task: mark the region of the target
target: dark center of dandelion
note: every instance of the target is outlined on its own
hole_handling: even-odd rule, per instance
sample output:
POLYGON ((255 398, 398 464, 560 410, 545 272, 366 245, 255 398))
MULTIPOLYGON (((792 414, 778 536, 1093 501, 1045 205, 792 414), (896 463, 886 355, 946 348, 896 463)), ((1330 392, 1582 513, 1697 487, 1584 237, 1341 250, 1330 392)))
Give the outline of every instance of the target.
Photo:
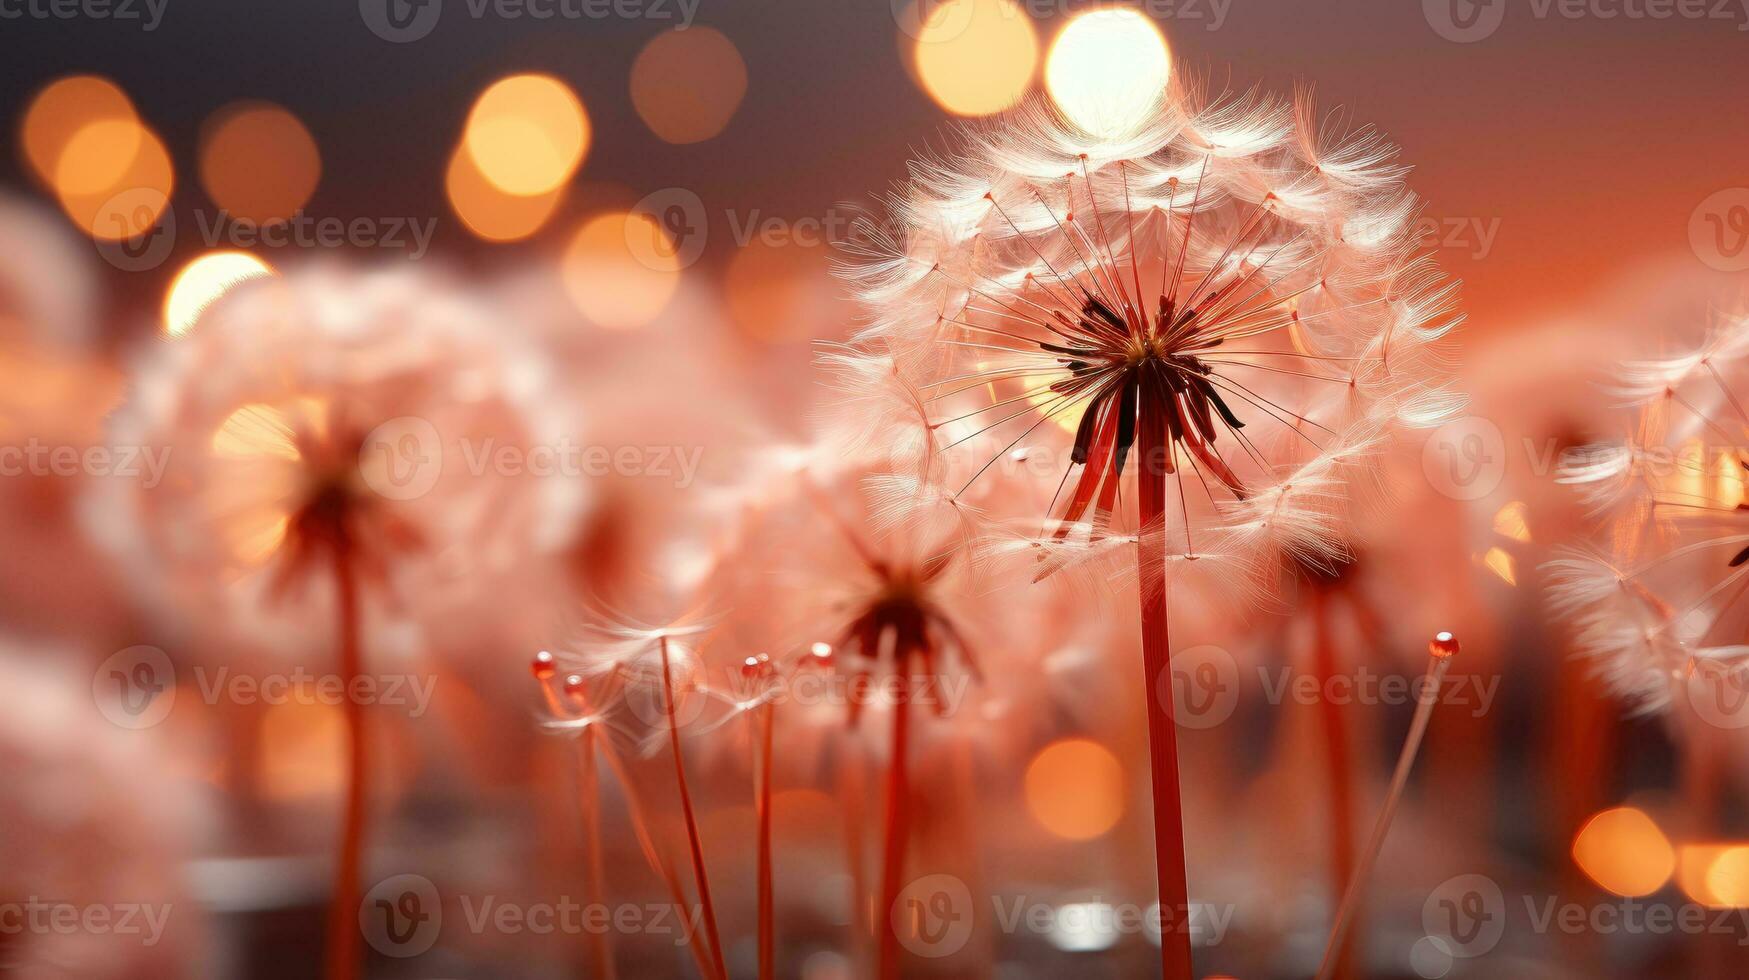
MULTIPOLYGON (((1196 309, 1175 310, 1173 301, 1164 295, 1152 325, 1132 324, 1100 298, 1088 296, 1071 336, 1062 335, 1063 343, 1039 341, 1040 348, 1054 354, 1070 375, 1049 386, 1060 397, 1086 399, 1071 451, 1072 464, 1109 466, 1114 474, 1121 474, 1137 438, 1139 416, 1148 412, 1163 420, 1169 442, 1205 465, 1233 492, 1242 496, 1245 488, 1213 449, 1222 424, 1235 433, 1245 425, 1231 409, 1211 379, 1213 367, 1197 355, 1217 348, 1222 340, 1202 336, 1196 309)), ((1177 468, 1169 452, 1159 459, 1143 459, 1144 466, 1170 473, 1177 468)))
POLYGON ((292 517, 291 526, 300 537, 310 542, 339 546, 347 539, 349 526, 359 504, 356 492, 346 474, 335 472, 320 476, 312 485, 303 504, 292 517))

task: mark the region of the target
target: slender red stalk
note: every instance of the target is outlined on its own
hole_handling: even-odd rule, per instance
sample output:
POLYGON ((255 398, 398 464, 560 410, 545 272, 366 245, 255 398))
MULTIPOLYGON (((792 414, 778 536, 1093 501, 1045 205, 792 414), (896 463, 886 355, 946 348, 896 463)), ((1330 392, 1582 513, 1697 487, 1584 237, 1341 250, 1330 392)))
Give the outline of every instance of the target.
POLYGON ((1164 557, 1164 540, 1166 464, 1171 449, 1163 405, 1157 399, 1143 398, 1138 423, 1138 492, 1139 510, 1138 559, 1143 659, 1149 737, 1163 977, 1167 980, 1192 980, 1192 959, 1188 918, 1189 902, 1170 667, 1170 649, 1164 557))
POLYGON ((838 737, 836 743, 839 760, 839 796, 842 801, 844 843, 850 878, 852 917, 852 944, 860 951, 870 939, 874 921, 869 912, 863 836, 864 790, 865 776, 863 759, 857 749, 858 743, 846 733, 838 737))
MULTIPOLYGON (((662 857, 650 834, 650 823, 642 799, 627 772, 608 742, 603 742, 602 755, 625 794, 635 836, 648 864, 662 877, 677 909, 684 909, 687 903, 677 875, 662 857)), ((690 916, 682 915, 680 921, 683 937, 703 977, 713 976, 713 965, 707 945, 698 941, 690 916)))
POLYGON ((335 563, 340 671, 348 691, 343 710, 348 742, 347 787, 327 925, 325 960, 327 977, 331 980, 352 980, 357 976, 359 963, 358 907, 360 900, 359 880, 366 802, 368 760, 363 703, 352 694, 362 670, 362 646, 357 579, 347 546, 338 543, 335 548, 335 563))
MULTIPOLYGON (((599 781, 595 753, 595 733, 592 726, 584 728, 579 743, 579 780, 582 816, 584 827, 590 894, 593 901, 605 904, 606 900, 599 814, 599 781)), ((614 980, 616 973, 611 932, 605 929, 593 934, 591 943, 596 976, 605 980, 614 980)))
MULTIPOLYGON (((1353 778, 1349 762, 1348 735, 1341 706, 1328 695, 1331 681, 1338 671, 1337 656, 1330 629, 1328 596, 1319 591, 1312 596, 1311 609, 1314 640, 1313 658, 1320 691, 1325 693, 1320 702, 1322 745, 1326 759, 1328 819, 1331 847, 1331 894, 1337 904, 1353 874, 1355 843, 1353 839, 1353 778)), ((1352 943, 1344 942, 1335 971, 1337 976, 1350 975, 1352 943)))
POLYGON ((910 794, 908 764, 910 677, 909 650, 904 650, 898 656, 897 675, 901 680, 899 696, 893 706, 891 749, 888 772, 880 903, 876 910, 879 933, 877 976, 882 980, 895 980, 899 975, 899 926, 894 907, 898 899, 905 862, 910 820, 910 794))
POLYGON ((1418 704, 1386 797, 1358 866, 1348 885, 1329 937, 1316 980, 1328 980, 1333 976, 1348 930, 1358 911, 1370 874, 1384 843, 1439 697, 1440 688, 1453 656, 1457 650, 1457 641, 1443 632, 1432 644, 1426 676, 1427 685, 1418 704))
MULTIPOLYGON (((677 910, 687 908, 686 897, 673 870, 663 858, 651 835, 650 823, 635 784, 613 750, 611 742, 602 742, 600 751, 625 796, 634 836, 648 864, 662 879, 677 910)), ((582 754, 579 761, 579 800, 589 846, 591 886, 599 900, 606 894, 601 873, 599 846, 599 784, 595 763, 593 727, 585 727, 580 742, 582 754)), ((712 977, 712 964, 696 939, 689 915, 681 915, 679 919, 682 936, 703 977, 712 977)), ((539 685, 548 707, 556 718, 568 715, 550 673, 543 674, 537 669, 539 685)), ((611 949, 606 949, 608 977, 612 976, 613 965, 611 949)), ((573 695, 573 705, 580 704, 586 712, 587 705, 580 696, 573 695)))
POLYGON ((664 710, 667 718, 678 789, 689 845, 692 864, 711 957, 716 977, 726 980, 728 975, 720 944, 720 940, 696 818, 687 781, 676 711, 668 640, 663 636, 659 642, 662 670, 664 710))
POLYGON ((774 706, 768 703, 756 709, 755 783, 756 809, 758 822, 757 865, 759 977, 763 980, 772 980, 775 976, 774 907, 772 861, 772 769, 774 706))

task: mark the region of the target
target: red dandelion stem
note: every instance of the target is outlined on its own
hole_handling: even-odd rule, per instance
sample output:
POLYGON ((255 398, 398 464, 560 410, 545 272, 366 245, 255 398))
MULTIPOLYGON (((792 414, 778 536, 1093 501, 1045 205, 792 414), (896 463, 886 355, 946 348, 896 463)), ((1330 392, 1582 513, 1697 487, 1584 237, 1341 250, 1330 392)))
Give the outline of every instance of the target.
POLYGON ((844 844, 850 876, 851 906, 854 911, 852 919, 852 941, 856 947, 865 948, 874 922, 868 913, 867 878, 865 864, 862 815, 864 811, 865 789, 865 774, 863 760, 857 752, 852 738, 840 736, 837 742, 839 781, 839 795, 842 801, 844 844))
MULTIPOLYGON (((593 727, 585 727, 579 745, 579 786, 583 804, 581 808, 584 827, 590 893, 595 901, 604 903, 606 899, 599 808, 599 780, 595 752, 593 727)), ((616 973, 610 930, 603 930, 593 935, 592 947, 596 975, 604 980, 614 980, 616 973)))
POLYGON ((1142 398, 1138 423, 1138 496, 1139 506, 1138 563, 1145 694, 1148 721, 1163 973, 1165 980, 1191 980, 1192 961, 1188 923, 1189 902, 1170 667, 1168 608, 1164 558, 1164 527, 1166 503, 1166 468, 1171 448, 1164 405, 1159 398, 1142 398))
POLYGON ((697 822, 687 781, 676 710, 668 638, 664 636, 659 639, 664 709, 667 718, 678 789, 687 835, 697 890, 715 976, 721 978, 728 976, 720 945, 720 941, 697 822))
POLYGON ((1437 635, 1429 646, 1430 654, 1423 690, 1384 802, 1354 875, 1349 882, 1329 938, 1316 980, 1330 980, 1336 968, 1338 956, 1365 892, 1366 885, 1389 830, 1432 716, 1443 680, 1460 645, 1451 633, 1443 632, 1437 635))
POLYGON ((774 912, 772 858, 772 770, 774 706, 768 703, 755 710, 755 787, 758 828, 757 853, 758 939, 759 977, 763 980, 772 980, 775 976, 774 912))
MULTIPOLYGON (((590 887, 597 901, 605 901, 606 894, 600 849, 599 784, 593 726, 584 726, 579 743, 579 808, 588 850, 590 887)), ((677 877, 657 849, 651 836, 641 799, 608 742, 602 742, 601 752, 624 793, 634 835, 648 864, 662 878, 677 909, 684 908, 686 901, 677 877)), ((569 714, 554 687, 551 655, 543 652, 536 657, 535 674, 549 711, 557 718, 569 714)), ((682 915, 679 919, 683 938, 693 954, 702 976, 710 976, 710 964, 693 936, 690 917, 682 915)), ((612 950, 605 935, 598 949, 600 975, 611 980, 615 972, 612 950)), ((582 692, 566 685, 573 706, 587 712, 588 704, 582 692)))
MULTIPOLYGON (((1328 817, 1331 846, 1332 894, 1337 902, 1353 873, 1354 862, 1353 817, 1353 782, 1349 759, 1348 735, 1341 706, 1328 695, 1330 682, 1338 671, 1337 656, 1330 629, 1328 596, 1319 591, 1312 596, 1311 609, 1314 634, 1313 658, 1320 691, 1325 692, 1320 708, 1322 739, 1328 777, 1328 817)), ((1351 943, 1344 942, 1335 972, 1340 976, 1349 975, 1351 943)))
POLYGON ((903 875, 910 822, 910 794, 908 762, 910 681, 910 649, 899 651, 896 676, 901 680, 899 694, 893 706, 891 737, 891 756, 889 760, 880 903, 876 910, 880 929, 877 976, 883 980, 895 980, 899 975, 899 916, 895 908, 901 888, 900 879, 903 875))
POLYGON ((326 976, 334 980, 352 980, 357 976, 360 932, 358 928, 359 878, 364 827, 368 763, 363 702, 354 695, 357 678, 362 674, 362 645, 357 578, 347 545, 342 541, 334 545, 340 671, 348 691, 343 710, 348 743, 347 786, 326 936, 326 976))

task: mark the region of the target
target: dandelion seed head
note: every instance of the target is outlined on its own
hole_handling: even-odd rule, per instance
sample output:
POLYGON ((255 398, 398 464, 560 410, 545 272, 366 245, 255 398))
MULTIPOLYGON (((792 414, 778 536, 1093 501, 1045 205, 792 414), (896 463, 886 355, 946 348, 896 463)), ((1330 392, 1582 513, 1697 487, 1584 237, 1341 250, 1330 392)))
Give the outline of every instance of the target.
POLYGON ((890 417, 912 416, 930 458, 908 480, 890 479, 884 523, 902 523, 901 501, 949 503, 970 523, 997 523, 1046 514, 1051 553, 1138 527, 1138 471, 1169 475, 1163 545, 1177 556, 1203 556, 1207 542, 1280 550, 1316 562, 1342 554, 1347 488, 1376 469, 1377 448, 1392 427, 1439 425, 1461 410, 1464 399, 1450 392, 1437 342, 1460 321, 1455 290, 1407 232, 1416 209, 1391 149, 1374 130, 1312 115, 1307 92, 1292 106, 1254 91, 1205 102, 1193 85, 1174 84, 1142 123, 1102 135, 1039 103, 965 129, 950 151, 919 161, 890 205, 890 224, 854 243, 844 269, 869 315, 853 347, 836 353, 847 388, 874 400, 878 388, 916 392, 917 402, 890 417), (946 490, 931 502, 922 485, 946 490))
POLYGON ((1605 539, 1593 550, 1564 552, 1546 565, 1551 610, 1572 623, 1578 650, 1590 657, 1612 688, 1647 712, 1667 710, 1699 662, 1733 669, 1749 663, 1749 647, 1736 642, 1749 626, 1749 498, 1743 490, 1749 478, 1749 417, 1743 409, 1749 394, 1749 317, 1723 312, 1696 348, 1670 357, 1627 362, 1612 390, 1629 404, 1634 417, 1628 437, 1618 444, 1590 446, 1568 455, 1559 471, 1560 482, 1578 487, 1601 521, 1605 539))

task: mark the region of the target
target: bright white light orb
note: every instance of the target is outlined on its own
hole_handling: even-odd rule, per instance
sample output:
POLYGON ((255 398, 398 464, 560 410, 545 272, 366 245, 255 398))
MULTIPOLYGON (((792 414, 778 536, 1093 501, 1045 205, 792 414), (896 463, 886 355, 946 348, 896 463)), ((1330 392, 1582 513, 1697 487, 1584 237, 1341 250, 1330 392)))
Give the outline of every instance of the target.
POLYGON ((1170 56, 1164 35, 1153 21, 1134 9, 1110 8, 1090 11, 1071 19, 1054 41, 1046 63, 1045 80, 1048 93, 1070 121, 1090 135, 1106 139, 1119 139, 1137 130, 1159 109, 1170 75, 1170 56))

